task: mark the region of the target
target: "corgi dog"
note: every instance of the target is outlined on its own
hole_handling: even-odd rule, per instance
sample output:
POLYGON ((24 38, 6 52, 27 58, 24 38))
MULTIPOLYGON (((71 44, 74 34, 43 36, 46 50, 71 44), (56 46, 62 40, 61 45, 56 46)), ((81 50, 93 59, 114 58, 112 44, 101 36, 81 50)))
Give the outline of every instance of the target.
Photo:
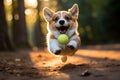
POLYGON ((67 58, 67 56, 71 56, 74 55, 75 52, 79 49, 80 45, 80 38, 77 30, 78 28, 78 23, 77 21, 79 13, 79 9, 77 4, 75 4, 71 7, 73 8, 68 9, 68 11, 59 11, 55 12, 50 9, 46 7, 43 10, 43 14, 45 19, 47 23, 47 28, 48 32, 47 37, 47 44, 49 52, 55 55, 60 56, 61 56, 61 58, 62 62, 66 62, 67 58), (69 41, 68 44, 60 44, 57 39, 60 34, 65 34, 69 37, 69 41))

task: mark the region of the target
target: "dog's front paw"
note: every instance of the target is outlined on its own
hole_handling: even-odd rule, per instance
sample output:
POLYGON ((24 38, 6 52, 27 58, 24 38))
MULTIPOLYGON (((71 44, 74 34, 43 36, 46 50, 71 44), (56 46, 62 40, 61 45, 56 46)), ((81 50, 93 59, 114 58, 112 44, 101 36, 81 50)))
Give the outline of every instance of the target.
POLYGON ((53 53, 56 55, 59 55, 61 53, 61 49, 57 50, 56 49, 53 53))
POLYGON ((72 50, 74 50, 76 48, 72 45, 67 45, 68 48, 72 50))

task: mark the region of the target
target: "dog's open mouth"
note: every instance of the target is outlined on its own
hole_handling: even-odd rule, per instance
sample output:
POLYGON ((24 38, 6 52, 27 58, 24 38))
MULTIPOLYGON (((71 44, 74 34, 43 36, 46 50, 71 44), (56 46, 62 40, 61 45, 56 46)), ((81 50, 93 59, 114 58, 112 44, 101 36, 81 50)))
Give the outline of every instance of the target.
POLYGON ((56 27, 58 31, 62 34, 65 34, 67 32, 68 28, 68 26, 59 26, 61 27, 56 27))

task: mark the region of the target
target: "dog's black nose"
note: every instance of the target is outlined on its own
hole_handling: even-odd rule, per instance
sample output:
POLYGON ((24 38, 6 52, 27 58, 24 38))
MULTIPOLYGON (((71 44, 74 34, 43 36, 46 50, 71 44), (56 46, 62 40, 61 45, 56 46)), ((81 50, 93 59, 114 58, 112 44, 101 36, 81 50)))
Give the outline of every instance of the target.
POLYGON ((59 22, 62 26, 65 22, 64 20, 60 20, 59 22))

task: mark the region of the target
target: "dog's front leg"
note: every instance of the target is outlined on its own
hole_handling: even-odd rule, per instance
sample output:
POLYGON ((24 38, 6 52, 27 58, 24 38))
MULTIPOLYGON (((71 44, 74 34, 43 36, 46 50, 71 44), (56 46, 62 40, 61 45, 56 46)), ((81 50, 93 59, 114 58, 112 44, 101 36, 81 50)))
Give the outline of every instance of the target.
POLYGON ((59 55, 61 53, 61 49, 57 40, 55 39, 50 39, 49 42, 49 46, 48 46, 51 53, 56 54, 54 55, 59 55))
POLYGON ((79 35, 75 35, 71 37, 70 41, 67 45, 67 47, 71 49, 72 50, 77 50, 78 49, 80 44, 80 40, 78 36, 79 35))

